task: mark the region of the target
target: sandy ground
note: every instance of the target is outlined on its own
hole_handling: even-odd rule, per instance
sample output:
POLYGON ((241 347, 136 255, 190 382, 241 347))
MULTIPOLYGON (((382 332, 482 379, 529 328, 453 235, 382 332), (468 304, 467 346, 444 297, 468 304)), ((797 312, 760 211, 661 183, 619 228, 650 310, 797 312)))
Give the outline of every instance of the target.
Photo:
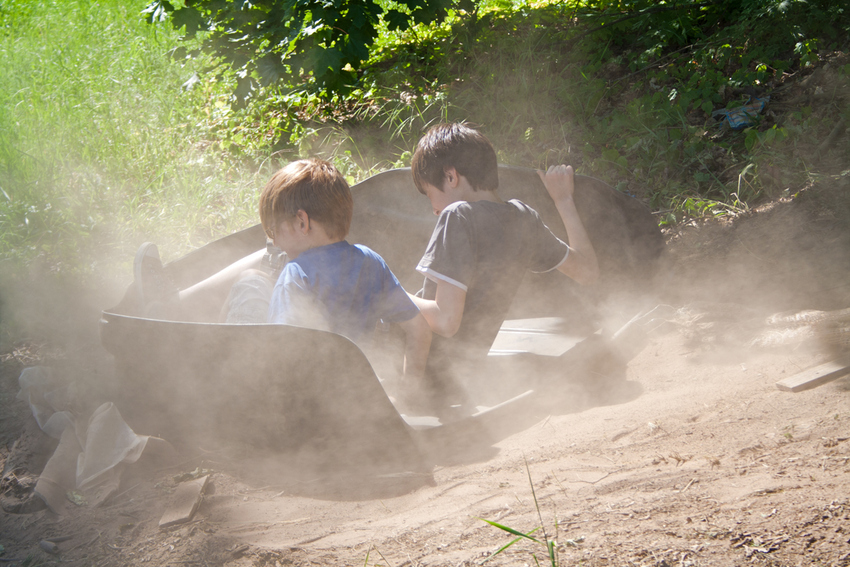
MULTIPOLYGON (((668 233, 669 269, 655 292, 677 311, 651 334, 648 346, 629 364, 625 386, 609 398, 582 401, 493 423, 492 443, 474 444, 435 465, 432 478, 386 479, 378 492, 346 493, 257 473, 269 461, 231 460, 224 454, 186 455, 180 467, 139 476, 98 509, 82 505, 60 518, 46 511, 0 515, 0 559, 11 564, 259 566, 310 565, 478 565, 515 537, 482 521, 490 520, 528 534, 554 541, 560 565, 733 566, 741 564, 850 566, 850 379, 843 378, 799 394, 779 390, 775 382, 834 358, 839 349, 824 344, 807 325, 768 325, 769 315, 806 309, 839 310, 850 306, 850 188, 839 180, 811 190, 791 203, 780 202, 738 219, 689 225, 668 233), (190 523, 161 531, 157 523, 173 497, 175 472, 191 472, 197 467, 211 471, 212 488, 190 523), (45 553, 39 541, 56 537, 57 554, 45 553)), ((21 461, 16 473, 23 480, 50 446, 39 439, 22 403, 14 401, 15 383, 24 355, 7 356, 3 364, 0 462, 21 461)), ((524 539, 487 561, 493 565, 529 565, 550 563, 543 544, 524 539)), ((6 498, 17 494, 5 478, 6 498)))

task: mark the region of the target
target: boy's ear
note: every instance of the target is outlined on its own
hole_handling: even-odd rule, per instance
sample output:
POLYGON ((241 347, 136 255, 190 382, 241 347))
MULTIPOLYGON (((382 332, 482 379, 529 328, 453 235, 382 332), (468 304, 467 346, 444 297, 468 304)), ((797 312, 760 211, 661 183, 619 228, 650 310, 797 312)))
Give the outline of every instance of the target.
POLYGON ((310 219, 308 214, 303 210, 299 210, 296 214, 296 228, 305 233, 309 231, 310 225, 310 219))
POLYGON ((459 181, 460 176, 457 171, 454 167, 445 167, 444 170, 444 178, 445 182, 448 182, 451 187, 456 187, 459 181))

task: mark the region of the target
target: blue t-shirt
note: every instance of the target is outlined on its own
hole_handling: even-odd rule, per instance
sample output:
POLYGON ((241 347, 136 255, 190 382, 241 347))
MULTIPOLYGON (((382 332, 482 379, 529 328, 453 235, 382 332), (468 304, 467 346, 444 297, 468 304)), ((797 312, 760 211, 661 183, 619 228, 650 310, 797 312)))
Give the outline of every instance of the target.
POLYGON ((403 322, 416 316, 419 311, 382 258, 369 248, 342 241, 308 250, 286 264, 275 285, 269 308, 269 322, 295 325, 331 331, 347 337, 356 343, 369 342, 379 321, 390 323, 403 322))

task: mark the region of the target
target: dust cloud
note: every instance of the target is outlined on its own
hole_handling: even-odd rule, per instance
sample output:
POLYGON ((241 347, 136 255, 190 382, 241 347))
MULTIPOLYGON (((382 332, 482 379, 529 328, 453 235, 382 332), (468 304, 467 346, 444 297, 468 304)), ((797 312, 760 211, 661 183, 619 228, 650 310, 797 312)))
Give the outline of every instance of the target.
MULTIPOLYGON (((359 350, 345 339, 279 326, 235 326, 140 319, 118 310, 97 329, 100 311, 119 304, 123 287, 92 291, 36 275, 15 288, 8 277, 3 282, 3 321, 13 320, 50 341, 62 341, 71 350, 93 354, 92 345, 101 343, 114 358, 115 372, 99 371, 104 386, 93 388, 92 400, 110 396, 135 432, 171 439, 188 459, 203 459, 256 478, 289 478, 306 493, 332 498, 354 498, 402 492, 429 483, 432 464, 487 459, 491 443, 523 426, 537 414, 518 414, 507 429, 502 425, 450 439, 435 437, 417 446, 359 350), (328 481, 324 491, 311 484, 317 477, 328 481), (460 439, 480 442, 450 447, 460 439)), ((645 322, 647 334, 680 331, 692 338, 692 348, 738 363, 753 349, 818 348, 817 333, 778 333, 770 343, 768 318, 778 313, 794 313, 806 309, 832 311, 850 307, 850 203, 841 191, 825 188, 815 196, 775 203, 741 217, 694 223, 668 230, 664 249, 644 257, 639 251, 609 267, 617 286, 581 288, 557 274, 527 277, 509 314, 509 318, 559 317, 564 329, 585 336, 599 330, 609 337, 635 316, 661 304, 670 308, 645 322)), ((354 187, 355 218, 348 241, 366 244, 383 256, 409 292, 417 291, 423 278, 413 269, 427 243, 435 219, 426 200, 414 190, 407 171, 379 173, 368 183, 354 187)), ((599 229, 597 253, 615 256, 634 249, 641 235, 599 229)), ((548 411, 577 411, 599 401, 580 382, 563 386, 572 403, 548 411)), ((519 392, 530 370, 508 364, 487 374, 490 383, 512 383, 519 392)), ((601 209, 599 218, 618 225, 629 224, 629 213, 601 209)), ((554 213, 541 201, 534 203, 544 218, 554 213)), ((479 384, 467 394, 472 398, 489 386, 479 384)))
POLYGON ((841 347, 817 322, 850 307, 850 201, 839 180, 808 189, 793 200, 775 201, 744 215, 707 222, 694 222, 669 231, 666 259, 656 281, 659 295, 665 302, 684 308, 679 316, 690 322, 690 332, 705 348, 713 343, 720 351, 733 352, 740 358, 747 350, 803 348, 835 351, 841 347), (798 315, 804 311, 813 311, 809 318, 798 315))
POLYGON ((4 330, 4 341, 13 337, 37 343, 45 343, 68 353, 81 349, 87 350, 98 342, 97 323, 102 309, 113 302, 117 302, 124 290, 119 279, 94 284, 81 281, 77 276, 57 273, 38 265, 25 269, 7 264, 0 273, 0 325, 4 330))

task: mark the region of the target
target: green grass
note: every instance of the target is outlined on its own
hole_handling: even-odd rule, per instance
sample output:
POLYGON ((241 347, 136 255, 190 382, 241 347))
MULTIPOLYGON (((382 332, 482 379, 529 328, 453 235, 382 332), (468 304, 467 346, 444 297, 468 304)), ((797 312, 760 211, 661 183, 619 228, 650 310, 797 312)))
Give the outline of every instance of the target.
POLYGON ((503 163, 541 168, 553 163, 567 163, 647 202, 663 225, 698 217, 744 212, 764 199, 793 195, 813 179, 840 175, 850 157, 845 143, 821 153, 817 148, 840 118, 850 121, 848 43, 850 12, 837 2, 756 0, 730 12, 735 0, 701 10, 650 11, 657 5, 650 0, 539 2, 487 0, 474 17, 460 14, 448 22, 382 34, 357 90, 347 97, 329 100, 283 88, 265 88, 242 110, 231 106, 232 77, 203 73, 212 62, 204 57, 186 58, 186 48, 170 25, 147 25, 139 14, 148 1, 0 0, 0 277, 24 282, 32 270, 93 285, 107 276, 129 283, 131 258, 141 242, 156 241, 166 261, 208 241, 257 222, 257 192, 276 168, 297 157, 316 155, 332 160, 352 183, 386 168, 408 165, 417 140, 428 126, 438 121, 463 120, 479 125, 493 142, 503 163), (717 128, 709 111, 742 104, 754 93, 773 93, 771 103, 750 128, 735 132, 717 128), (783 107, 802 79, 829 60, 828 96, 813 101, 802 97, 783 107))
MULTIPOLYGON (((274 168, 298 156, 319 155, 333 160, 353 182, 385 168, 407 164, 418 137, 432 122, 462 119, 482 126, 505 163, 540 167, 557 162, 573 163, 581 173, 597 176, 663 210, 662 222, 745 209, 748 203, 777 194, 763 172, 801 184, 812 161, 804 152, 840 115, 850 115, 845 101, 837 100, 828 117, 802 106, 794 116, 766 118, 745 132, 716 132, 705 110, 738 103, 738 98, 721 97, 717 88, 756 86, 818 62, 817 48, 847 49, 847 17, 822 0, 777 38, 754 49, 741 43, 742 29, 766 35, 781 4, 761 0, 734 22, 713 23, 712 29, 692 11, 675 11, 656 21, 644 15, 606 28, 602 23, 620 18, 589 1, 533 5, 522 2, 487 2, 477 16, 382 35, 359 90, 343 100, 330 101, 268 88, 241 111, 230 107, 231 79, 202 73, 208 60, 173 56, 182 44, 170 25, 146 25, 139 14, 146 1, 64 2, 5 0, 0 9, 0 256, 24 266, 39 260, 55 271, 92 274, 119 256, 125 265, 142 240, 156 240, 170 258, 213 238, 256 222, 256 193, 274 168), (190 90, 183 86, 197 71, 201 77, 190 90), (830 29, 828 17, 840 20, 830 29)), ((620 10, 647 9, 645 0, 630 0, 620 10)))
POLYGON ((155 28, 142 23, 139 13, 145 2, 35 2, 3 1, 0 13, 0 258, 24 265, 40 259, 54 271, 92 274, 116 257, 128 257, 143 240, 158 241, 174 254, 254 221, 260 159, 270 154, 268 147, 251 155, 249 148, 237 154, 220 150, 223 138, 239 134, 239 123, 229 105, 229 84, 207 77, 188 92, 181 87, 205 61, 169 58, 178 38, 165 27, 155 28))
MULTIPOLYGON (((557 539, 557 530, 558 524, 556 518, 554 538, 550 538, 546 531, 545 526, 527 460, 524 458, 525 467, 537 515, 541 525, 527 532, 523 532, 510 527, 487 519, 479 518, 486 523, 509 534, 517 536, 484 559, 480 564, 484 564, 517 543, 524 540, 531 541, 544 548, 546 558, 550 567, 557 567, 559 563, 559 545, 557 539), (538 531, 542 532, 542 538, 532 536, 538 531)), ((535 564, 539 566, 540 562, 533 551, 531 554, 535 564)))

